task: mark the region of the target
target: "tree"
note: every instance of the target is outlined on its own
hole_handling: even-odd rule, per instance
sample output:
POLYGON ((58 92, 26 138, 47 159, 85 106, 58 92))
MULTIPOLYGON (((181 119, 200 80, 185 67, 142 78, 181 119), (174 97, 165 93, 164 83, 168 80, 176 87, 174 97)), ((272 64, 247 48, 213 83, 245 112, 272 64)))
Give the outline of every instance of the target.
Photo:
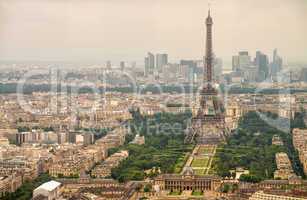
MULTIPOLYGON (((159 126, 155 126, 146 133, 146 129, 142 129, 141 132, 145 137, 146 145, 138 145, 126 143, 120 149, 124 149, 129 151, 129 157, 120 163, 116 168, 112 169, 112 177, 122 182, 133 180, 142 180, 147 177, 153 178, 159 173, 155 172, 146 174, 143 171, 152 169, 155 167, 160 169, 163 173, 171 173, 175 170, 175 166, 178 160, 184 156, 186 152, 191 151, 190 145, 184 144, 184 128, 179 129, 177 134, 173 134, 168 130, 158 130, 159 126)), ((137 129, 144 124, 153 125, 167 123, 171 124, 176 123, 185 124, 187 120, 191 115, 186 113, 182 114, 163 113, 159 113, 153 116, 141 116, 135 113, 134 116, 138 119, 134 119, 129 123, 136 129, 137 129)), ((135 136, 136 132, 132 130, 132 135, 135 136)), ((116 152, 118 148, 111 151, 116 152)))
MULTIPOLYGON (((227 138, 226 144, 220 146, 216 154, 218 159, 214 159, 213 165, 219 175, 225 177, 229 177, 229 170, 233 170, 237 167, 242 167, 249 170, 252 178, 264 179, 273 178, 273 174, 276 169, 275 154, 279 152, 285 152, 288 154, 293 166, 294 171, 299 175, 303 177, 303 170, 298 158, 298 155, 293 146, 291 135, 273 127, 260 118, 256 112, 250 112, 240 118, 238 130, 227 138), (281 137, 285 144, 284 146, 279 146, 271 145, 271 140, 274 134, 281 137)), ((296 126, 303 126, 302 114, 296 114, 296 120, 301 122, 294 125, 296 126)), ((267 116, 275 117, 275 115, 266 112, 267 116)), ((247 181, 255 181, 254 179, 250 180, 245 177, 247 181)))
POLYGON ((229 184, 224 184, 221 188, 221 192, 224 193, 228 193, 229 192, 231 188, 229 184))
POLYGON ((239 180, 243 182, 257 183, 263 180, 262 179, 261 177, 257 177, 257 176, 242 174, 244 175, 241 175, 239 180))
POLYGON ((150 184, 146 184, 144 187, 144 192, 150 192, 152 189, 152 185, 150 184))
POLYGON ((293 120, 291 120, 291 128, 302 128, 300 129, 306 128, 304 120, 304 114, 305 116, 304 112, 296 112, 293 120))

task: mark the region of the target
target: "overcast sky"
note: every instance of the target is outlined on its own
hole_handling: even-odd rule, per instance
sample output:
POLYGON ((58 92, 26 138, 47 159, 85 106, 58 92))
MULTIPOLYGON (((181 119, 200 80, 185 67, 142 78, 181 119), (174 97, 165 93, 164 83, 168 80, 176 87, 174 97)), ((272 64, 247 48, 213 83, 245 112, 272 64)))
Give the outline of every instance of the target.
MULTIPOLYGON (((78 61, 100 61, 111 60, 116 63, 121 60, 142 62, 147 51, 168 53, 171 61, 175 61, 182 58, 190 58, 195 59, 200 58, 204 54, 205 30, 204 22, 207 15, 208 0, 0 0, 0 60, 55 60, 78 61)), ((280 54, 286 62, 307 62, 307 0, 212 0, 212 14, 214 22, 214 53, 228 62, 239 50, 248 50, 253 57, 257 49, 261 50, 271 56, 273 49, 278 48, 280 54)))

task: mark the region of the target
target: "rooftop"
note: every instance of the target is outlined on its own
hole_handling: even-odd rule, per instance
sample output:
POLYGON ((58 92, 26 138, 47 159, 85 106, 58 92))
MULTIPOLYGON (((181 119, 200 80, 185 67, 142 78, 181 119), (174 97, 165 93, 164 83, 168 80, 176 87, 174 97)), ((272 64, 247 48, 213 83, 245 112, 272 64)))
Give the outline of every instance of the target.
POLYGON ((62 184, 56 181, 50 181, 48 182, 47 182, 41 185, 37 188, 35 190, 39 189, 43 189, 48 191, 52 191, 61 185, 62 184))

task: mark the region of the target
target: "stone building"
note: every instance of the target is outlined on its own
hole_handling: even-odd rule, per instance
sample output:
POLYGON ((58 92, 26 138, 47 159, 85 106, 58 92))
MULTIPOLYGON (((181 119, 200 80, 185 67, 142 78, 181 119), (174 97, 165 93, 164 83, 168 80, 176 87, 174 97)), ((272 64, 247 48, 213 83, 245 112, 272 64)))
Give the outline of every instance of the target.
POLYGON ((292 168, 291 161, 289 159, 288 155, 285 153, 277 153, 275 157, 276 161, 277 169, 274 173, 274 178, 288 179, 290 177, 294 175, 295 175, 293 170, 292 168))
POLYGON ((111 170, 119 165, 121 161, 125 159, 129 156, 129 152, 127 151, 123 151, 115 153, 106 159, 103 163, 98 165, 92 170, 91 175, 94 177, 98 178, 102 178, 111 176, 111 170))
POLYGON ((62 196, 67 199, 71 198, 82 199, 88 199, 84 196, 95 196, 100 198, 98 199, 127 200, 133 200, 137 199, 136 194, 137 189, 140 188, 140 183, 133 182, 121 183, 111 179, 98 179, 82 178, 80 179, 60 179, 59 182, 61 182, 63 187, 62 186, 61 192, 62 196))
POLYGON ((293 145, 298 152, 299 153, 299 157, 301 164, 302 162, 304 173, 307 174, 307 129, 293 129, 292 134, 293 141, 293 145))
POLYGON ((15 173, 7 176, 4 176, 0 177, 0 197, 4 196, 7 193, 15 192, 22 184, 22 176, 15 173))
POLYGON ((262 191, 257 191, 259 192, 255 192, 249 199, 250 200, 306 200, 306 198, 302 197, 286 195, 285 194, 271 193, 266 193, 262 191))
POLYGON ((283 141, 282 140, 278 135, 274 135, 272 138, 272 145, 282 146, 283 145, 283 141))
POLYGON ((189 167, 188 167, 184 170, 183 174, 164 174, 160 175, 154 180, 154 184, 159 187, 160 190, 181 191, 186 191, 184 190, 190 191, 194 190, 203 191, 215 191, 219 188, 221 184, 221 180, 219 177, 213 176, 205 176, 195 175, 193 169, 189 167))

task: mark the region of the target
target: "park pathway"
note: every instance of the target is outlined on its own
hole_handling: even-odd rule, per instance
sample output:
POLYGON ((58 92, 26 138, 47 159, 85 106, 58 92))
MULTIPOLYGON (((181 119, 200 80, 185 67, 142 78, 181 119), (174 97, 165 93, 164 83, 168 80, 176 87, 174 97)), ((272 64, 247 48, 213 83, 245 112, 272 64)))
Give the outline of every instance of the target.
POLYGON ((187 160, 183 169, 181 173, 183 173, 184 168, 189 167, 191 167, 194 171, 196 175, 204 175, 208 174, 211 167, 213 158, 216 152, 216 145, 196 145, 191 154, 187 160))

